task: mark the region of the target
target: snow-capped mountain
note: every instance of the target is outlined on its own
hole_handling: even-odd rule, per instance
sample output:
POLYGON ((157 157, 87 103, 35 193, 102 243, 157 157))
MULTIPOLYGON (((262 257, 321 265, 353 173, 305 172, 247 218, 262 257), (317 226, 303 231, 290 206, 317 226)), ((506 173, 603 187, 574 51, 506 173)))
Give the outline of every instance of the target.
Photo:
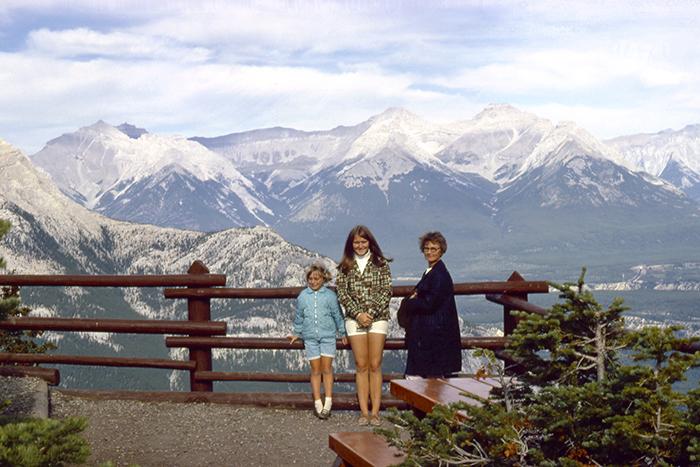
POLYGON ((436 157, 453 169, 459 172, 474 173, 494 182, 500 183, 511 178, 516 171, 521 167, 526 156, 532 153, 545 136, 553 129, 554 125, 549 121, 505 104, 490 105, 465 124, 462 135, 448 146, 437 153, 436 157))
MULTIPOLYGON (((423 259, 415 250, 415 238, 425 230, 438 229, 455 240, 449 251, 490 268, 498 267, 493 255, 520 258, 524 251, 537 252, 556 242, 569 253, 584 243, 589 249, 579 255, 584 258, 598 253, 593 244, 638 256, 647 253, 638 246, 646 245, 659 257, 674 249, 674 262, 686 252, 698 235, 697 203, 685 196, 697 178, 688 158, 665 165, 664 179, 644 172, 619 146, 603 143, 573 123, 555 123, 505 104, 489 106, 470 120, 444 124, 433 124, 403 109, 393 108, 356 125, 311 133, 278 127, 211 138, 192 138, 191 144, 227 160, 229 166, 219 165, 223 173, 232 165, 251 183, 272 214, 269 220, 256 211, 258 224, 264 220, 288 240, 338 259, 346 232, 357 223, 369 225, 395 258, 398 271, 413 271, 423 259), (579 223, 586 223, 575 240, 566 230, 579 223)), ((197 169, 163 164, 139 182, 132 183, 129 203, 110 202, 110 208, 121 216, 146 217, 164 225, 180 225, 174 200, 182 200, 195 183, 191 178, 197 169)), ((208 210, 222 195, 217 186, 198 187, 189 197, 191 228, 201 229, 215 221, 231 222, 216 210, 208 210)), ((158 138, 127 127, 130 138, 110 126, 110 130, 133 142, 158 138)), ((69 153, 84 154, 99 162, 102 155, 74 149, 69 153)), ((103 192, 100 199, 110 200, 110 192, 103 192)), ((108 136, 91 138, 103 142, 108 136)), ((74 186, 85 178, 75 177, 74 186)))
POLYGON ((697 203, 668 183, 644 172, 635 172, 611 160, 610 150, 586 132, 570 124, 559 125, 543 139, 523 163, 513 180, 498 191, 494 205, 497 213, 494 217, 500 223, 504 233, 504 242, 529 253, 519 255, 534 261, 545 252, 558 258, 559 263, 579 261, 583 264, 629 264, 629 260, 668 256, 678 260, 692 251, 692 245, 700 240, 700 210, 697 203), (539 239, 536 246, 532 241, 533 237, 539 239))
MULTIPOLYGON (((391 108, 359 124, 349 127, 340 127, 327 131, 306 132, 283 128, 275 128, 238 133, 214 138, 195 137, 191 139, 230 159, 243 174, 261 181, 275 193, 284 193, 290 186, 294 186, 324 169, 361 156, 367 159, 377 155, 386 147, 401 147, 407 152, 426 161, 433 159, 435 153, 461 135, 462 124, 440 125, 428 122, 404 109, 391 108)), ((386 178, 376 182, 386 184, 386 178)))
POLYGON ((354 127, 339 127, 329 131, 307 132, 285 128, 272 128, 232 134, 213 138, 195 137, 191 138, 228 159, 245 175, 262 183, 274 194, 281 192, 321 169, 333 155, 344 153, 363 130, 362 124, 354 127))
POLYGON ((124 123, 120 129, 101 122, 49 141, 41 151, 32 156, 32 161, 49 173, 58 186, 73 199, 91 209, 117 219, 210 231, 236 226, 260 225, 268 223, 274 216, 272 209, 266 205, 265 195, 258 192, 258 187, 239 172, 230 161, 195 142, 183 138, 154 135, 124 123))
POLYGON ((274 225, 286 239, 304 244, 313 244, 315 248, 327 254, 339 254, 345 234, 354 224, 363 223, 370 225, 379 239, 393 239, 388 252, 399 255, 415 249, 416 235, 429 228, 448 230, 473 241, 490 236, 495 229, 490 220, 491 212, 489 202, 497 186, 477 175, 457 173, 433 155, 458 137, 459 132, 448 126, 431 125, 411 113, 401 109, 390 109, 362 124, 364 130, 348 148, 347 153, 333 155, 324 169, 291 187, 284 194, 290 206, 290 213, 274 225))
POLYGON ((605 142, 614 148, 635 168, 666 180, 695 200, 700 200, 700 124, 689 125, 678 131, 666 130, 653 134, 640 134, 618 137, 605 142))
POLYGON ((48 177, 35 169, 29 159, 7 143, 0 139, 0 177, 3 181, 0 197, 0 218, 11 220, 13 227, 0 247, 1 253, 18 273, 93 273, 97 274, 184 273, 195 259, 201 259, 213 272, 228 274, 231 285, 236 287, 299 285, 303 282, 303 267, 320 256, 286 242, 278 234, 266 227, 242 228, 207 234, 201 232, 181 230, 111 220, 78 205, 60 192, 48 177))

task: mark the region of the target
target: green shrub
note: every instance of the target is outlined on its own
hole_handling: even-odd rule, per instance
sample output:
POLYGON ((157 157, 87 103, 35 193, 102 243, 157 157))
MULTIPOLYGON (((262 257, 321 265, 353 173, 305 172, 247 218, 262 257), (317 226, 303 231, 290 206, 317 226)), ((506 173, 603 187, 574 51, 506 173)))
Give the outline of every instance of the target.
POLYGON ((43 419, 29 419, 10 423, 0 426, 0 466, 20 466, 24 467, 59 466, 69 463, 85 463, 90 453, 88 443, 79 435, 87 426, 86 420, 81 418, 70 418, 65 420, 43 419))

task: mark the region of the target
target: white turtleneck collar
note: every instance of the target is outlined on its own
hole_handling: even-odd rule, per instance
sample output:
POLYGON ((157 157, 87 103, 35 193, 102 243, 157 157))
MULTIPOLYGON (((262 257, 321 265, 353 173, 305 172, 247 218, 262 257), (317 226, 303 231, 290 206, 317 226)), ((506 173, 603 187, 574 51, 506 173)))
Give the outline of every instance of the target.
POLYGON ((371 254, 372 253, 368 250, 366 254, 362 256, 355 254, 354 257, 359 269, 361 274, 363 273, 366 266, 370 258, 371 254))

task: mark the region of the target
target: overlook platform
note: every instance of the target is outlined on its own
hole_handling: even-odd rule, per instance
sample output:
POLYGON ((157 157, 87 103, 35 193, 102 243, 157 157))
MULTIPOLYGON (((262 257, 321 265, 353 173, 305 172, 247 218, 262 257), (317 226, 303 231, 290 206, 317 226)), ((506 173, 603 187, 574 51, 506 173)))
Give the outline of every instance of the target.
POLYGON ((143 467, 161 466, 188 467, 195 465, 206 465, 210 467, 299 465, 328 467, 333 464, 336 454, 328 448, 328 433, 343 431, 369 431, 370 427, 360 427, 356 425, 357 411, 334 410, 329 420, 319 420, 308 410, 301 410, 201 403, 148 402, 129 400, 101 400, 87 399, 66 394, 63 390, 52 388, 51 393, 52 417, 82 416, 88 418, 88 427, 84 435, 93 451, 86 465, 97 465, 110 460, 118 466, 137 464, 143 467))

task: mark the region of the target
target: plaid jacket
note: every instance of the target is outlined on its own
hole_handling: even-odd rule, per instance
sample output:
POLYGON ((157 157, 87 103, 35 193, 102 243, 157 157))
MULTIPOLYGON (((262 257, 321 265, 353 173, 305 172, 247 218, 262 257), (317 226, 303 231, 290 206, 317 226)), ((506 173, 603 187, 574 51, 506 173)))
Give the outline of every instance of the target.
POLYGON ((383 267, 376 267, 370 258, 362 274, 357 264, 354 260, 353 267, 347 274, 339 271, 336 281, 338 299, 344 310, 346 318, 356 319, 359 313, 366 312, 372 317, 373 321, 380 320, 386 320, 390 319, 389 304, 392 295, 390 267, 386 261, 383 267))

